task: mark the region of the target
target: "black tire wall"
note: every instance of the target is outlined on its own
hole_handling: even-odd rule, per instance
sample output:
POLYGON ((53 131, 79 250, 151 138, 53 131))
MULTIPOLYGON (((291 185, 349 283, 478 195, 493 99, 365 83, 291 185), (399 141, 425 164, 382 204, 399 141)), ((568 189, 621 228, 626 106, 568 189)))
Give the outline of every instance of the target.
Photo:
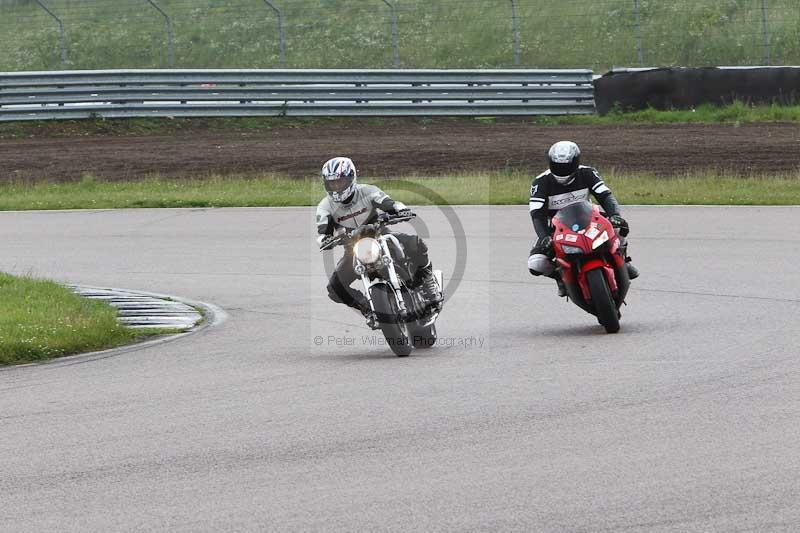
POLYGON ((690 109, 702 104, 725 105, 737 101, 756 104, 800 104, 800 68, 792 67, 731 69, 711 67, 707 68, 664 68, 645 71, 609 73, 594 81, 596 108, 601 115, 617 107, 626 110, 639 110, 649 108, 664 110, 675 109, 690 109))

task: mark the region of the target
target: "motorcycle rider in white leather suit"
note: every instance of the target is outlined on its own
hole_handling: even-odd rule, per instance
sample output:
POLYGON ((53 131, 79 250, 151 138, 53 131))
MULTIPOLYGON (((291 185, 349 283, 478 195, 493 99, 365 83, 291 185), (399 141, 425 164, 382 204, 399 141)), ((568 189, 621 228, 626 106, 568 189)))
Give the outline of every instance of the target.
MULTIPOLYGON (((411 215, 411 210, 401 203, 392 199, 377 186, 357 184, 356 167, 348 157, 335 157, 326 162, 321 172, 327 195, 320 202, 316 211, 317 239, 322 249, 338 229, 353 230, 376 221, 380 211, 401 216, 411 215)), ((417 235, 391 232, 400 242, 406 255, 411 261, 415 270, 413 282, 421 287, 426 300, 432 304, 440 303, 442 296, 435 279, 426 244, 417 235)), ((350 286, 358 277, 354 270, 352 251, 346 246, 346 251, 329 280, 327 288, 329 297, 335 302, 344 304, 360 311, 369 319, 372 312, 364 294, 350 286)))

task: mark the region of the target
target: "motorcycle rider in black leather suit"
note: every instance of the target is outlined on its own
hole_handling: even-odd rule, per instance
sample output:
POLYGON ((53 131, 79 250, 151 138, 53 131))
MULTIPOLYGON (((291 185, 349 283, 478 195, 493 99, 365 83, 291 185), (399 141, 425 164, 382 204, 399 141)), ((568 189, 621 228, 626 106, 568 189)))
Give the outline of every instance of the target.
POLYGON ((627 243, 625 238, 629 231, 628 223, 622 218, 618 202, 595 168, 580 165, 580 148, 572 141, 561 141, 552 145, 548 152, 549 168, 534 179, 531 186, 529 206, 532 220, 538 239, 529 253, 528 267, 531 274, 535 276, 543 275, 554 279, 557 283, 559 296, 566 296, 567 292, 559 273, 555 268, 551 220, 559 209, 578 202, 589 200, 590 193, 595 198, 616 230, 625 254, 628 273, 631 280, 639 276, 639 272, 631 263, 627 253, 627 243))

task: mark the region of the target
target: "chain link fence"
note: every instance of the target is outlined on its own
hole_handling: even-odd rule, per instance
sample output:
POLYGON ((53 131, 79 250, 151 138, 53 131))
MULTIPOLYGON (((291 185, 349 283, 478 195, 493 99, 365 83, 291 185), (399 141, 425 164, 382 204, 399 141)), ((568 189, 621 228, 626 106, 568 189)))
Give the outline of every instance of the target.
POLYGON ((530 68, 591 68, 599 72, 614 66, 672 66, 800 64, 800 4, 795 0, 0 0, 0 67, 1 71, 128 68, 479 68, 525 67, 530 68))

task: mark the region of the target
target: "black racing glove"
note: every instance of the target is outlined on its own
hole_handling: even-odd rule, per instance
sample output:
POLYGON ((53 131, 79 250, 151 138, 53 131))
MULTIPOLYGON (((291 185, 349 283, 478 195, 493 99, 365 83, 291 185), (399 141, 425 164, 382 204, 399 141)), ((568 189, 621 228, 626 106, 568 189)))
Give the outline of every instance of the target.
POLYGON ((626 237, 629 233, 629 226, 626 220, 622 216, 615 214, 608 217, 613 227, 618 229, 619 233, 622 237, 626 237))
POLYGON ((326 250, 332 248, 335 244, 338 239, 335 235, 327 235, 319 241, 319 246, 320 250, 326 250))
POLYGON ((404 208, 396 211, 396 216, 401 217, 405 217, 410 218, 415 216, 414 212, 410 209, 408 208, 404 208))

